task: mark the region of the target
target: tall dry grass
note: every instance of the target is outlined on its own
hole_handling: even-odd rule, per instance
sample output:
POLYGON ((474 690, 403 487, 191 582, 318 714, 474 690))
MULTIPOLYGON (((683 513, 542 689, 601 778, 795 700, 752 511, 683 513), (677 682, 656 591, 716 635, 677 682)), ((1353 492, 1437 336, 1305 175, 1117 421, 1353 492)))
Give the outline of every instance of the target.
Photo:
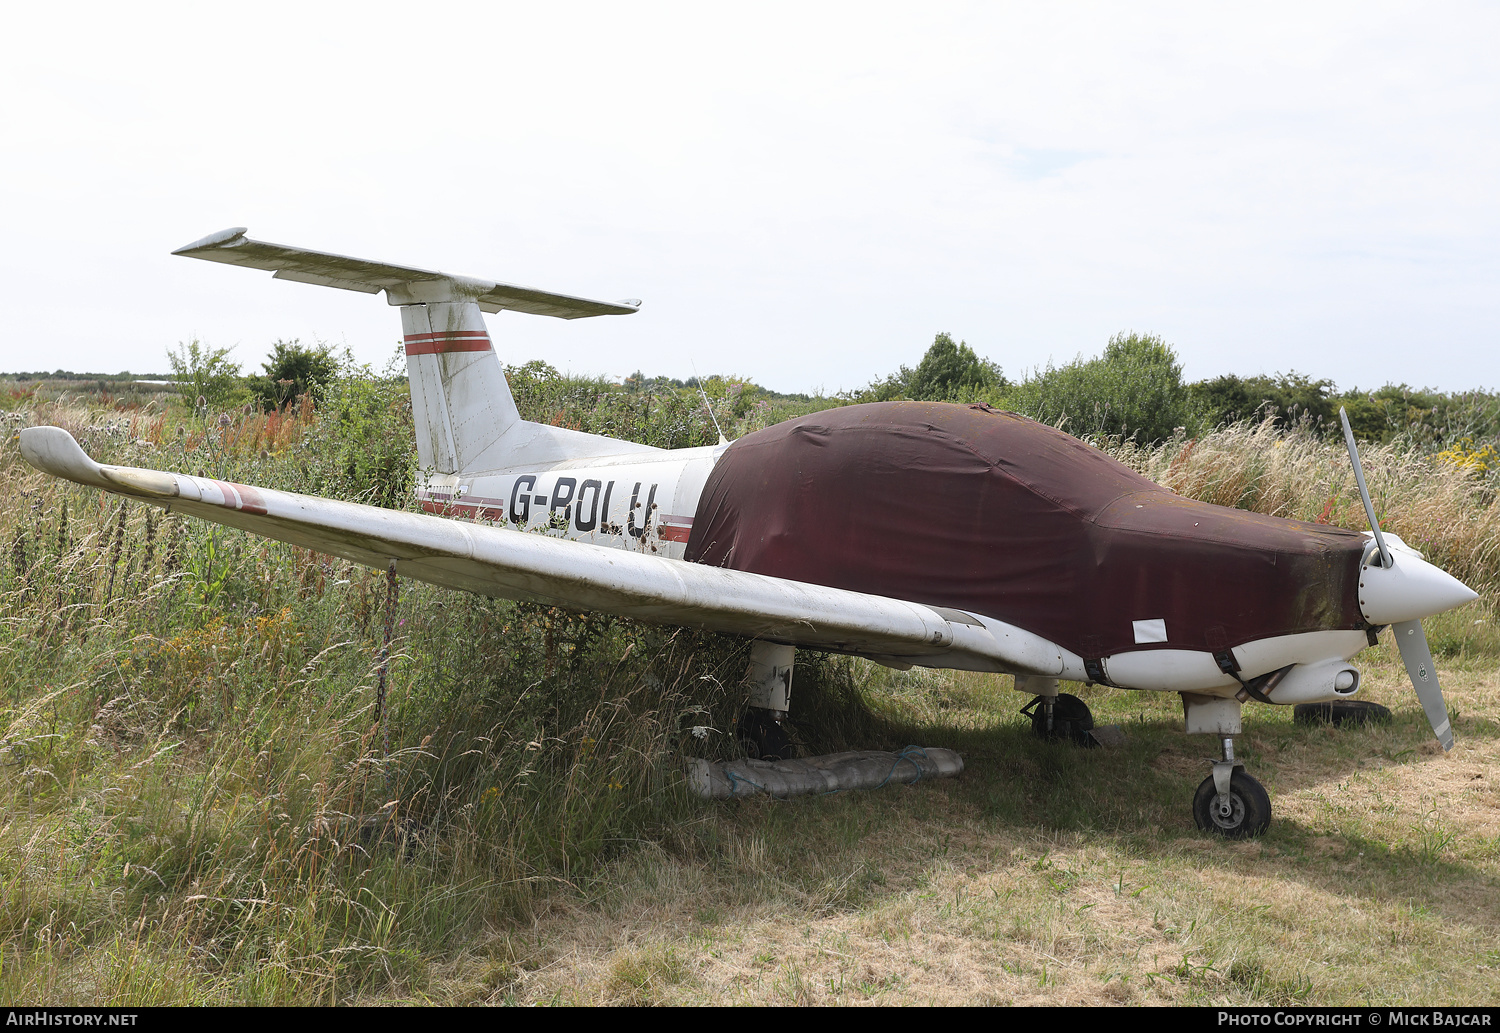
MULTIPOLYGON (((1325 440, 1305 426, 1282 429, 1269 419, 1257 424, 1243 423, 1226 426, 1194 439, 1176 438, 1152 447, 1115 439, 1104 446, 1113 457, 1179 494, 1216 504, 1278 516, 1365 530, 1367 522, 1347 452, 1342 443, 1325 440)), ((1500 582, 1500 506, 1492 473, 1467 467, 1398 439, 1388 444, 1361 444, 1360 457, 1380 525, 1477 590, 1490 593, 1500 582)))
MULTIPOLYGON (((690 802, 676 757, 733 750, 747 646, 733 640, 460 595, 402 582, 388 708, 377 714, 374 686, 386 604, 384 575, 56 481, 24 464, 11 434, 0 447, 0 899, 0 998, 8 1002, 303 1003, 418 995, 431 960, 496 923, 524 922, 540 900, 585 889, 607 860, 641 838, 689 844, 690 802)), ((43 401, 5 414, 10 428, 43 422, 66 427, 100 461, 172 469, 297 490, 371 499, 399 491, 368 458, 411 453, 400 396, 355 384, 343 409, 221 413, 155 412, 43 401)), ((846 662, 809 657, 798 673, 814 749, 871 740, 846 662)))

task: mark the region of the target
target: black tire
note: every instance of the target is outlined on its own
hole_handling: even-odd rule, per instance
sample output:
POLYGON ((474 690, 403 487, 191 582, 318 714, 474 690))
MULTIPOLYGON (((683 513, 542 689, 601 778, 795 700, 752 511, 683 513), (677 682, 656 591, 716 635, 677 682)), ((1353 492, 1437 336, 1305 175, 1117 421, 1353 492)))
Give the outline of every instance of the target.
POLYGON ((773 718, 770 712, 759 708, 749 708, 740 724, 739 737, 748 757, 767 761, 788 760, 795 756, 795 750, 785 727, 773 718))
POLYGON ((1294 721, 1301 724, 1332 724, 1336 726, 1360 726, 1370 723, 1388 723, 1393 719, 1389 708, 1371 701, 1355 700, 1335 700, 1323 702, 1294 705, 1294 721))
POLYGON ((1238 767, 1233 772, 1230 785, 1231 814, 1226 818, 1218 815, 1216 786, 1212 775, 1205 779, 1197 789, 1193 802, 1193 816, 1199 829, 1211 831, 1232 839, 1241 839, 1261 835, 1269 826, 1271 815, 1269 796, 1261 784, 1238 767))
POLYGON ((1094 727, 1092 715, 1086 703, 1074 695, 1061 693, 1055 698, 1053 724, 1050 734, 1046 728, 1046 718, 1040 696, 1033 703, 1030 710, 1033 734, 1037 737, 1049 741, 1071 741, 1080 746, 1091 747, 1098 745, 1090 733, 1094 727))

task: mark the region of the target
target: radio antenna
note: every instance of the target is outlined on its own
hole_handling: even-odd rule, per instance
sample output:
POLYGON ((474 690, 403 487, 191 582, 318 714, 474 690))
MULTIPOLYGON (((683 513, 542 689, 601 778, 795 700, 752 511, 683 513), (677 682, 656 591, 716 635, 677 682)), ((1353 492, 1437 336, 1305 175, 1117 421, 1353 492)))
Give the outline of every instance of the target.
POLYGON ((695 382, 708 414, 718 434, 718 445, 726 445, 730 443, 723 433, 714 414, 710 403, 702 384, 701 377, 696 369, 696 364, 690 358, 690 364, 693 369, 695 382))

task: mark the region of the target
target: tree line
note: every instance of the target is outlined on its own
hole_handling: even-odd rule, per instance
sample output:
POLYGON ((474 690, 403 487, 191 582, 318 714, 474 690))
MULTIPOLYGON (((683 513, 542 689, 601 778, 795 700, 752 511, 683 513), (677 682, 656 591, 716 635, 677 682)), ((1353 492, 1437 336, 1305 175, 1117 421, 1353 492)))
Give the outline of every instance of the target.
MULTIPOLYGON (((1233 422, 1271 420, 1280 426, 1300 425, 1329 436, 1340 434, 1339 409, 1344 408, 1361 440, 1385 442, 1401 439, 1425 446, 1441 447, 1500 439, 1500 394, 1484 390, 1450 393, 1398 384, 1340 390, 1333 381, 1290 371, 1268 376, 1226 375, 1185 383, 1177 351, 1159 336, 1130 332, 1113 335, 1099 355, 1031 370, 1015 381, 1008 379, 998 363, 978 355, 966 342, 939 332, 915 366, 904 366, 860 389, 829 396, 779 393, 743 377, 723 375, 678 379, 635 372, 618 384, 599 377, 567 377, 543 361, 506 368, 515 390, 570 396, 584 389, 593 396, 622 395, 649 399, 710 397, 714 408, 744 419, 759 409, 759 425, 831 406, 876 401, 911 400, 985 403, 1033 417, 1082 437, 1133 438, 1146 445, 1179 435, 1197 436, 1233 422)), ((167 352, 171 375, 81 374, 59 371, 7 375, 16 380, 97 381, 101 390, 122 382, 171 378, 187 406, 224 409, 249 403, 269 412, 311 394, 315 401, 340 377, 375 375, 329 344, 304 345, 298 340, 276 340, 260 372, 244 375, 227 348, 214 348, 193 339, 167 352)), ((386 379, 404 379, 399 362, 385 370, 386 379)))
POLYGON ((1100 355, 1030 371, 1019 382, 1008 381, 999 365, 976 354, 970 346, 939 332, 916 367, 901 366, 896 372, 846 396, 849 401, 922 400, 985 402, 1063 427, 1078 436, 1134 437, 1143 443, 1162 442, 1175 434, 1198 435, 1233 422, 1270 419, 1283 426, 1301 424, 1330 435, 1341 433, 1338 411, 1344 407, 1359 438, 1386 443, 1401 436, 1423 444, 1441 445, 1500 436, 1500 394, 1483 390, 1449 393, 1392 383, 1376 388, 1339 390, 1333 381, 1291 371, 1270 376, 1224 375, 1196 382, 1184 382, 1177 352, 1159 336, 1130 332, 1113 335, 1100 355))

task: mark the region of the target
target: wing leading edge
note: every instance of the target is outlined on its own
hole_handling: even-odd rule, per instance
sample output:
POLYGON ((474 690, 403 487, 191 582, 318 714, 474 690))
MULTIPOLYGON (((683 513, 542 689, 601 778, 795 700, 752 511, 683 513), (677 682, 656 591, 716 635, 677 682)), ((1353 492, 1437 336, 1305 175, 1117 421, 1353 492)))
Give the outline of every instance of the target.
POLYGON ((57 427, 35 427, 21 431, 21 453, 32 466, 56 476, 382 570, 395 559, 398 573, 444 587, 577 609, 596 610, 658 623, 687 626, 839 652, 925 662, 944 657, 944 666, 1055 676, 1064 666, 1057 646, 1022 629, 916 603, 564 540, 536 534, 160 471, 97 464, 68 433, 57 427))

